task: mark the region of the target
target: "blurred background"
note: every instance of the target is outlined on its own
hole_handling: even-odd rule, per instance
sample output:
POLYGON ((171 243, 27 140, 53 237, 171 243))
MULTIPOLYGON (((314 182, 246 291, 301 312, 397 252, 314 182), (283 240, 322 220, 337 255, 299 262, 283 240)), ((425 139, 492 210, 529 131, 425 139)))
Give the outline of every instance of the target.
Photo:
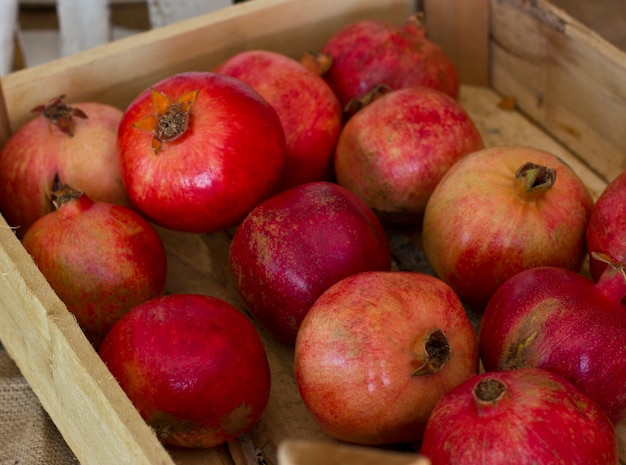
POLYGON ((0 0, 0 76, 13 71, 43 63, 58 57, 72 54, 101 44, 143 31, 219 9, 245 0, 0 0))

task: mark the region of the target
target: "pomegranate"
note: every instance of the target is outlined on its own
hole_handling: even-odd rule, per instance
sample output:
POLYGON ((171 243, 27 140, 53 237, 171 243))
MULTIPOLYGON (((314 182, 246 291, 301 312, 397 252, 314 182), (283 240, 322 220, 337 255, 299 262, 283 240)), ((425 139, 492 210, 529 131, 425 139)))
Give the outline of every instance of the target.
POLYGON ((626 280, 622 265, 607 268, 598 283, 570 270, 556 267, 538 267, 520 272, 508 280, 494 293, 485 310, 480 327, 480 348, 482 361, 486 370, 508 369, 526 367, 537 367, 547 369, 562 375, 594 400, 615 423, 626 418, 626 373, 623 368, 626 360, 626 307, 621 301, 626 294, 626 280))
POLYGON ((169 76, 138 95, 125 110, 119 129, 119 159, 123 181, 131 201, 139 210, 154 222, 169 229, 195 233, 211 232, 236 226, 256 204, 273 193, 280 178, 285 162, 285 138, 280 121, 274 109, 251 87, 238 79, 211 72, 189 72, 169 76))
POLYGON ((340 29, 327 40, 321 49, 321 53, 328 55, 332 58, 332 65, 323 76, 337 96, 342 107, 370 92, 374 87, 383 84, 393 89, 420 86, 432 87, 441 91, 456 99, 458 95, 459 81, 457 70, 452 62, 440 47, 427 38, 425 26, 418 15, 412 15, 402 26, 374 20, 362 20, 351 23, 340 29))
POLYGON ((579 271, 586 253, 585 232, 593 205, 593 199, 583 182, 571 168, 553 154, 535 148, 516 146, 504 146, 484 149, 465 156, 449 169, 432 193, 425 210, 423 224, 423 245, 425 256, 437 275, 451 286, 465 303, 476 311, 481 312, 492 294, 506 279, 525 269, 543 265, 557 266, 579 271))
POLYGON ((276 111, 282 124, 286 139, 286 164, 278 191, 304 183, 318 181, 329 181, 332 177, 332 157, 343 123, 342 110, 334 93, 320 75, 313 71, 307 66, 283 54, 265 50, 251 50, 238 53, 217 67, 215 71, 240 79, 253 87, 276 111))
POLYGON ((32 223, 54 209, 51 199, 53 190, 66 183, 82 190, 94 200, 130 206, 122 182, 117 159, 117 132, 123 111, 110 105, 94 102, 81 102, 70 105, 66 104, 62 95, 32 110, 39 115, 18 129, 10 138, 0 153, 0 211, 9 225, 16 227, 17 235, 21 238, 32 223))
POLYGON ((484 148, 482 137, 471 119, 458 102, 441 92, 427 87, 413 87, 383 93, 365 106, 349 119, 340 136, 335 155, 335 170, 337 181, 360 196, 379 216, 384 224, 420 224, 428 199, 445 172, 464 155, 484 148))
POLYGON ((522 369, 476 375, 443 395, 433 410, 427 423, 420 452, 431 460, 433 465, 448 465, 561 464, 618 465, 617 440, 613 426, 605 414, 595 403, 569 382, 557 374, 537 368, 522 369))
POLYGON ((319 297, 304 318, 297 336, 294 359, 295 378, 303 401, 323 430, 337 439, 360 444, 383 444, 420 440, 429 414, 441 395, 478 372, 478 344, 475 332, 459 299, 449 286, 433 276, 416 272, 372 271, 352 275, 334 284, 319 297))
POLYGON ((294 187, 272 197, 256 206, 245 219, 235 233, 230 246, 230 267, 237 289, 254 317, 276 338, 290 344, 294 343, 298 327, 309 308, 321 293, 338 280, 356 272, 375 270, 389 270, 391 266, 391 255, 385 232, 373 212, 354 194, 339 185, 327 182, 313 182, 294 187))
POLYGON ((185 447, 214 447, 235 438, 252 428, 264 412, 270 393, 270 370, 264 347, 254 326, 240 311, 225 301, 211 296, 191 294, 172 294, 152 299, 133 308, 115 324, 104 340, 98 353, 144 419, 154 430, 161 443, 185 447))
POLYGON ((80 191, 65 186, 54 192, 53 199, 56 209, 35 221, 23 237, 22 244, 33 258, 40 270, 59 297, 76 317, 79 324, 92 344, 97 347, 114 322, 134 306, 163 293, 166 279, 166 255, 161 239, 153 227, 136 212, 128 208, 106 202, 96 202, 80 191))
MULTIPOLYGON (((597 252, 608 256, 611 261, 618 263, 626 263, 626 239, 623 232, 626 228, 626 170, 613 179, 607 186, 598 198, 592 211, 586 233, 587 248, 589 252, 597 252)), ((597 260, 592 253, 590 257, 589 270, 594 280, 598 281, 607 265, 604 260, 597 260)))

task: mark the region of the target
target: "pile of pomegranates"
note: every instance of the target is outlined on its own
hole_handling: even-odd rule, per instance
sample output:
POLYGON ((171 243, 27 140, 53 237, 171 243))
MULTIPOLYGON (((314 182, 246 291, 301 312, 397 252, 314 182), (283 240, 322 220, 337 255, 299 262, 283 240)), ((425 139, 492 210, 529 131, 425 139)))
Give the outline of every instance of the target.
POLYGON ((249 50, 233 55, 211 70, 182 72, 165 77, 140 92, 123 110, 92 102, 66 103, 63 95, 35 108, 36 117, 17 131, 0 151, 0 211, 57 294, 67 306, 124 391, 163 443, 183 447, 214 447, 249 431, 261 418, 268 403, 271 377, 265 343, 271 337, 293 351, 294 388, 322 431, 338 440, 369 445, 409 444, 437 464, 501 464, 508 453, 516 462, 617 464, 616 424, 626 419, 626 239, 626 172, 611 182, 596 203, 575 171, 554 154, 529 146, 486 147, 477 126, 458 101, 459 79, 453 63, 437 45, 429 41, 419 15, 399 26, 372 20, 357 21, 337 31, 319 50, 296 59, 268 50, 249 50), (167 256, 159 232, 166 229, 185 234, 228 234, 228 277, 242 304, 238 307, 211 294, 166 294, 167 256), (430 272, 400 269, 388 233, 399 231, 417 241, 430 272), (583 273, 585 260, 590 260, 589 277, 583 273))

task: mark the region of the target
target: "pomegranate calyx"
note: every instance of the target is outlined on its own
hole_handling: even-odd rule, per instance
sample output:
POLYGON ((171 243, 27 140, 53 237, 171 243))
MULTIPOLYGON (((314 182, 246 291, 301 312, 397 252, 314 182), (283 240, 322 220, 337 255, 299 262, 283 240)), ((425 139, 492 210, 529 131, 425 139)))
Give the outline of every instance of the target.
POLYGON ((501 381, 494 378, 487 377, 479 381, 474 388, 472 392, 475 401, 480 405, 492 405, 497 403, 508 391, 507 386, 501 381))
POLYGON ((197 98, 199 91, 193 90, 185 93, 173 101, 165 94, 152 88, 151 93, 152 105, 154 113, 142 118, 135 122, 134 127, 153 133, 153 137, 151 141, 151 148, 157 155, 162 148, 163 142, 176 140, 184 134, 188 127, 191 110, 197 98))
POLYGON ((332 57, 328 54, 317 52, 310 51, 305 53, 301 56, 300 63, 302 65, 310 71, 318 75, 319 76, 323 76, 330 68, 332 64, 332 57))
POLYGON ((33 112, 40 113, 50 124, 55 126, 63 133, 70 137, 74 137, 74 122, 73 117, 76 117, 84 119, 88 118, 84 111, 73 107, 63 102, 65 95, 61 95, 50 100, 47 104, 34 107, 31 111, 33 112))
POLYGON ((612 301, 619 302, 626 296, 626 264, 614 261, 608 254, 592 251, 589 253, 593 259, 600 261, 608 265, 595 285, 595 287, 600 294, 612 301))
POLYGON ((52 201, 54 208, 58 210, 60 208, 70 202, 75 200, 79 198, 83 195, 83 191, 73 188, 66 184, 61 185, 52 192, 52 201))
POLYGON ((547 167, 530 162, 528 162, 518 168, 515 174, 515 181, 521 186, 524 193, 528 194, 545 192, 551 188, 556 181, 556 170, 552 168, 547 167))
POLYGON ((405 26, 411 30, 414 33, 418 35, 423 38, 427 37, 426 36, 426 29, 425 24, 424 13, 418 11, 417 13, 410 15, 405 22, 405 26))
POLYGON ((450 358, 451 352, 450 346, 447 338, 441 329, 436 329, 429 333, 424 340, 424 345, 425 359, 424 363, 413 372, 411 376, 421 376, 430 375, 440 371, 450 358))
POLYGON ((382 96, 392 91, 391 87, 385 84, 379 84, 375 86, 368 92, 360 97, 352 99, 346 104, 343 110, 344 120, 346 121, 360 110, 382 96))

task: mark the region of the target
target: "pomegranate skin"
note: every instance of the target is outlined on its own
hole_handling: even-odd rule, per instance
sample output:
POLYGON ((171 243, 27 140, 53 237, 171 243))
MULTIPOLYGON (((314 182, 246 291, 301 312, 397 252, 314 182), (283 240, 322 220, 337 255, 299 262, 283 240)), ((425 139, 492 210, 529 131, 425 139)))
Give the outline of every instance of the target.
POLYGON ((626 291, 623 275, 610 268, 599 284, 571 270, 554 267, 536 267, 522 272, 510 278, 494 294, 487 305, 480 324, 479 337, 481 359, 486 371, 531 367, 543 368, 559 374, 574 384, 601 407, 614 423, 626 418, 626 373, 623 368, 626 357, 626 307, 620 302, 626 291))
POLYGON ((447 170, 462 157, 485 147, 482 138, 471 118, 457 102, 442 92, 426 87, 412 87, 386 93, 364 107, 348 120, 341 134, 335 154, 335 170, 337 181, 361 197, 385 224, 420 224, 430 195, 447 170))
POLYGON ((560 465, 582 464, 595 465, 616 465, 618 461, 618 446, 613 426, 602 410, 591 400, 565 379, 551 372, 537 368, 526 368, 516 370, 479 374, 444 394, 433 410, 427 424, 420 452, 431 460, 433 465, 460 465, 464 464, 489 465, 547 464, 560 465), (505 390, 501 397, 491 400, 489 389, 503 386, 505 390))
POLYGON ((441 395, 478 372, 478 346, 476 334, 456 294, 443 282, 429 275, 412 272, 387 271, 358 273, 336 283, 319 297, 305 317, 297 336, 294 358, 294 369, 300 395, 322 429, 331 436, 348 442, 371 445, 415 441, 420 439, 429 414, 441 395))
POLYGON ((391 253, 384 229, 374 213, 355 195, 343 187, 330 182, 313 182, 294 187, 270 198, 256 206, 244 220, 235 233, 230 248, 230 269, 238 290, 253 316, 277 339, 290 344, 295 342, 297 329, 309 308, 320 294, 338 280, 360 271, 391 269, 391 253))
POLYGON ((140 93, 127 107, 122 118, 118 137, 120 170, 125 188, 133 205, 153 222, 173 230, 194 233, 208 233, 236 226, 257 203, 271 195, 275 190, 285 164, 285 136, 276 111, 253 89, 241 80, 213 72, 186 72, 167 77, 140 93), (188 120, 185 126, 175 121, 170 126, 185 128, 172 140, 165 139, 155 148, 156 131, 137 126, 155 116, 154 92, 164 95, 170 102, 167 113, 181 102, 177 101, 195 90, 198 94, 187 114, 188 120))
POLYGON ((112 106, 95 102, 71 103, 72 108, 80 109, 87 115, 86 119, 74 117, 74 135, 70 137, 48 121, 43 115, 39 115, 19 128, 7 142, 0 153, 0 211, 8 224, 17 228, 16 233, 21 239, 33 221, 54 210, 51 200, 56 176, 60 185, 67 184, 83 191, 94 200, 130 206, 122 181, 117 159, 117 133, 122 114, 121 110, 112 106))
POLYGON ((92 344, 97 347, 116 320, 137 304, 162 294, 165 287, 167 263, 164 246, 155 229, 139 214, 125 207, 105 202, 95 202, 84 194, 78 198, 68 202, 34 222, 23 237, 22 244, 32 257, 40 270, 59 297, 76 317, 79 324, 92 344))
POLYGON ((241 312, 227 302, 210 296, 189 294, 173 294, 150 300, 134 308, 115 324, 103 342, 98 353, 144 419, 155 431, 160 441, 166 444, 185 447, 211 447, 227 442, 253 427, 264 411, 268 401, 271 383, 269 366, 264 348, 254 326, 241 312))
MULTIPOLYGON (((594 252, 607 254, 614 263, 626 263, 626 238, 623 233, 626 229, 626 171, 624 171, 611 181, 597 199, 591 214, 586 234, 587 248, 590 254, 594 252)), ((594 256, 590 256, 589 266, 591 275, 597 282, 608 264, 598 260, 594 256)))
POLYGON ((413 16, 402 26, 371 20, 359 21, 346 25, 329 38, 320 51, 332 57, 332 66, 323 76, 338 98, 343 108, 353 99, 359 99, 378 85, 386 85, 393 89, 420 86, 432 87, 445 93, 455 99, 458 97, 459 79, 455 66, 439 46, 427 39, 424 25, 420 23, 419 18, 413 16))
POLYGON ((464 156, 447 171, 429 198, 424 215, 422 232, 424 253, 435 273, 455 290, 464 303, 481 313, 493 293, 507 279, 519 272, 537 266, 557 266, 579 271, 586 255, 585 233, 593 205, 593 199, 584 183, 569 166, 552 153, 526 146, 500 146, 483 149, 464 156), (519 171, 530 164, 554 170, 553 182, 537 186, 532 181, 532 169, 523 177, 519 171))
POLYGON ((308 69, 299 62, 285 55, 265 50, 252 50, 239 53, 217 67, 214 71, 238 78, 247 83, 259 93, 276 111, 280 119, 286 137, 286 163, 280 183, 277 189, 279 191, 301 184, 318 181, 331 181, 333 172, 332 157, 343 123, 342 110, 334 93, 321 76, 308 69))

